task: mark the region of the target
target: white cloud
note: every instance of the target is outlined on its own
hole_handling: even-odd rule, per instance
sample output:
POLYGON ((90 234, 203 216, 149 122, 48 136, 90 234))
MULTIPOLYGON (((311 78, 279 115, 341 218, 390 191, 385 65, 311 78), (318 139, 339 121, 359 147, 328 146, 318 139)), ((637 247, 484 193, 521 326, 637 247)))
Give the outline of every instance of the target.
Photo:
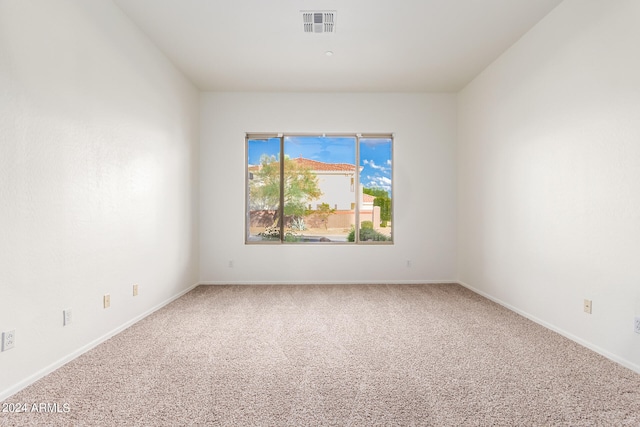
POLYGON ((386 169, 382 166, 377 165, 372 161, 371 160, 370 165, 371 167, 378 170, 383 170, 386 169))
POLYGON ((391 191, 391 184, 392 182, 390 178, 381 176, 378 176, 374 177, 367 177, 369 180, 367 185, 364 186, 383 189, 387 191, 391 191))
MULTIPOLYGON (((390 170, 390 168, 383 166, 375 164, 375 160, 369 160, 365 159, 364 161, 363 159, 363 164, 368 166, 376 170, 380 170, 381 171, 386 172, 390 170)), ((391 166, 390 160, 387 160, 387 165, 391 166)))

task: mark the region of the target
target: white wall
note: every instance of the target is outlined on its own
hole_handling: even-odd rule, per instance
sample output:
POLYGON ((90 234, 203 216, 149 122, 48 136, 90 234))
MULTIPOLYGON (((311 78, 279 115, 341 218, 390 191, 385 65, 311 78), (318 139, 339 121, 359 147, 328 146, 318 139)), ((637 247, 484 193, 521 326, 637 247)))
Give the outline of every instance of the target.
POLYGON ((20 1, 0 0, 0 302, 0 331, 16 329, 16 348, 0 353, 0 400, 198 282, 197 199, 197 155, 199 94, 110 1, 60 0, 20 1), (62 309, 72 308, 73 324, 62 327, 62 309), (102 296, 111 293, 111 309, 102 309, 102 296), (140 296, 132 298, 133 283, 140 285, 140 296))
POLYGON ((456 202, 455 167, 456 111, 455 95, 392 94, 238 93, 207 93, 202 95, 201 118, 201 281, 209 283, 314 283, 450 281, 455 279, 456 202), (395 132, 394 161, 394 245, 376 246, 330 245, 244 245, 245 185, 245 132, 395 132), (412 260, 413 266, 407 269, 406 260, 412 260), (234 261, 234 267, 229 267, 229 261, 234 261))
POLYGON ((633 333, 633 316, 640 316, 640 121, 640 2, 633 0, 566 0, 459 94, 459 149, 458 162, 459 206, 459 278, 469 286, 541 322, 640 372, 640 335, 633 333), (584 298, 593 300, 593 315, 583 313, 582 306, 584 298))

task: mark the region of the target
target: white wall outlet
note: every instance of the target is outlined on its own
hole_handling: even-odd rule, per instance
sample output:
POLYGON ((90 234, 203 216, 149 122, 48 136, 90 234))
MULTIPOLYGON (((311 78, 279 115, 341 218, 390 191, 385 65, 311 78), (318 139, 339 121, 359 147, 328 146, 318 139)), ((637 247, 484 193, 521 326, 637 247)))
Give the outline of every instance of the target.
POLYGON ((70 309, 66 309, 64 310, 63 311, 63 326, 68 326, 72 321, 72 310, 70 309))
POLYGON ((103 298, 103 304, 105 309, 110 307, 110 294, 105 294, 103 298))
POLYGON ((3 352, 8 350, 14 347, 15 345, 15 330, 4 332, 2 334, 2 350, 3 352))
POLYGON ((592 314, 592 300, 590 300, 584 299, 584 303, 583 308, 585 313, 592 314))
POLYGON ((234 266, 234 262, 233 260, 229 260, 228 265, 229 268, 233 268, 234 266))
POLYGON ((634 332, 638 334, 640 334, 640 316, 636 316, 634 319, 634 332))
POLYGON ((412 266, 412 262, 411 260, 407 260, 406 262, 406 266, 407 268, 411 268, 412 266))
POLYGON ((138 286, 139 285, 135 284, 133 286, 133 296, 138 296, 139 291, 138 286))

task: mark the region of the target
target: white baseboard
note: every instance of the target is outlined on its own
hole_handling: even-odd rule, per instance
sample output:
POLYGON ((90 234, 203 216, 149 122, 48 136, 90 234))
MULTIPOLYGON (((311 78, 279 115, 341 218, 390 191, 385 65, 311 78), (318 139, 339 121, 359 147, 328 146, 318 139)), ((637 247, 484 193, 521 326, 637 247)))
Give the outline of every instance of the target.
POLYGON ((640 366, 605 350, 598 346, 543 320, 486 293, 477 289, 466 283, 459 280, 457 283, 473 292, 486 298, 524 317, 571 340, 609 359, 640 374, 640 366))
POLYGON ((444 279, 442 280, 412 280, 374 281, 370 280, 362 281, 201 281, 199 285, 344 285, 381 284, 379 285, 388 284, 458 284, 458 280, 444 279))
POLYGON ((119 326, 69 354, 9 388, 0 392, 0 401, 4 400, 59 368, 102 343, 158 310, 184 295, 200 284, 197 283, 184 290, 119 326))

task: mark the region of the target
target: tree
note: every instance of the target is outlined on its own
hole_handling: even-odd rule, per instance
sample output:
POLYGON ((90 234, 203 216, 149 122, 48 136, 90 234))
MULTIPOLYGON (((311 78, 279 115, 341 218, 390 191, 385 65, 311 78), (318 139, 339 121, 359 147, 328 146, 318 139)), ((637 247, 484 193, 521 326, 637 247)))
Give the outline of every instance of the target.
POLYGON ((331 206, 327 203, 321 203, 318 207, 318 208, 314 213, 319 217, 321 222, 324 224, 326 230, 328 227, 328 219, 336 210, 336 209, 329 207, 331 206))
MULTIPOLYGON (((323 195, 319 188, 317 176, 312 170, 289 157, 284 158, 284 181, 283 185, 284 195, 284 216, 301 217, 305 215, 308 202, 317 199, 323 195)), ((253 173, 253 178, 250 182, 250 201, 252 209, 275 209, 273 221, 274 226, 280 227, 280 162, 273 156, 262 155, 259 169, 253 173)))
POLYGON ((377 188, 364 188, 363 191, 364 194, 368 194, 375 197, 373 204, 380 207, 380 220, 385 223, 391 220, 391 199, 387 191, 383 189, 377 188))
POLYGON ((368 194, 375 197, 380 197, 389 198, 388 192, 386 190, 379 188, 365 188, 367 187, 363 188, 363 192, 364 194, 368 194))

